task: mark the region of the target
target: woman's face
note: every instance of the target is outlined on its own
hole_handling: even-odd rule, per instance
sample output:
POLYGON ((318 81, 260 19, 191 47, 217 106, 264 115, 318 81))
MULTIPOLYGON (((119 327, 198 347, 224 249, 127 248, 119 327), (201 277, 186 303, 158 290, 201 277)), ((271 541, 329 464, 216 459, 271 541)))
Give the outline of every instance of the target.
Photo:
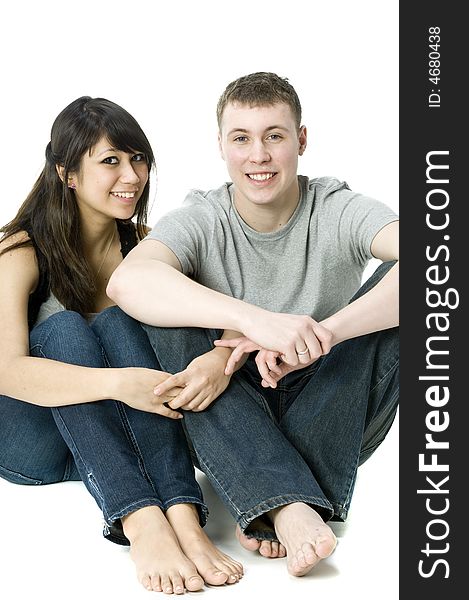
POLYGON ((100 215, 112 218, 129 219, 134 215, 136 205, 141 196, 149 177, 149 173, 145 154, 139 152, 129 153, 114 149, 108 140, 103 137, 90 151, 85 153, 81 160, 79 173, 70 175, 68 186, 74 185, 76 199, 82 216, 96 217, 100 215))

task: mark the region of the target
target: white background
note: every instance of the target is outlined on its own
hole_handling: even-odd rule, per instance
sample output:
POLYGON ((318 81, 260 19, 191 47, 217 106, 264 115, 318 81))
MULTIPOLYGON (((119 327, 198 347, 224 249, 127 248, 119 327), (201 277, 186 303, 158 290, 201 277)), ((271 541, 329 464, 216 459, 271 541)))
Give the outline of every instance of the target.
MULTIPOLYGON (((268 2, 211 0, 162 2, 148 0, 107 2, 98 0, 25 2, 3 4, 0 43, 2 96, 0 157, 2 196, 0 203, 0 224, 11 220, 40 172, 52 122, 61 109, 80 95, 103 96, 122 105, 137 118, 152 144, 157 158, 158 186, 153 185, 150 225, 164 212, 181 204, 189 188, 207 189, 219 186, 228 177, 217 151, 215 105, 227 82, 253 71, 273 71, 288 78, 298 92, 303 108, 303 121, 308 129, 308 149, 300 161, 300 173, 311 176, 333 175, 348 182, 352 189, 377 198, 398 211, 398 1, 272 1, 268 2)), ((126 552, 100 539, 100 522, 96 507, 78 482, 40 489, 20 488, 0 480, 0 513, 3 519, 0 552, 0 597, 18 600, 29 598, 137 598, 145 594, 134 581, 132 565, 126 552)), ((300 582, 286 575, 284 562, 252 558, 233 543, 229 518, 206 487, 215 517, 208 532, 248 566, 246 578, 235 588, 208 591, 212 596, 259 597, 313 597, 320 593, 332 598, 351 597, 397 599, 397 422, 381 448, 361 470, 347 527, 337 527, 340 543, 333 558, 300 582)))

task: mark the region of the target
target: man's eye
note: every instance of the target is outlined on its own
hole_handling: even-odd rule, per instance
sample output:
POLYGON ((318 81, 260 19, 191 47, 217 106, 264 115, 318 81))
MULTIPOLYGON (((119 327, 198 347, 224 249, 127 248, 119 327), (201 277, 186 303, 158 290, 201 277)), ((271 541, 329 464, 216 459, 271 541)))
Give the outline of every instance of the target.
POLYGON ((282 139, 281 135, 277 134, 271 134, 269 137, 270 140, 277 141, 281 139, 282 139))
POLYGON ((234 139, 235 143, 236 142, 242 143, 246 141, 247 139, 247 137, 245 136, 239 136, 234 139))
POLYGON ((115 156, 105 158, 102 162, 105 164, 109 164, 114 165, 119 163, 118 158, 115 156))

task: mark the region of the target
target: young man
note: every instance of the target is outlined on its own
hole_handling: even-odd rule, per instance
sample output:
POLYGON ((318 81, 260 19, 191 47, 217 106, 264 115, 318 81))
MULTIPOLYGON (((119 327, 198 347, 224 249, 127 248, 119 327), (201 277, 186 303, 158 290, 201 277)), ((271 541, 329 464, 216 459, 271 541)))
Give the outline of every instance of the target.
POLYGON ((346 519, 359 464, 367 459, 384 438, 394 419, 398 401, 398 217, 385 205, 351 191, 345 183, 331 178, 308 179, 297 175, 298 156, 306 150, 307 130, 301 123, 301 105, 289 81, 271 73, 253 73, 230 83, 218 102, 219 146, 233 183, 207 193, 191 191, 184 206, 161 218, 145 241, 130 253, 111 278, 107 293, 128 313, 143 322, 163 369, 176 374, 154 390, 157 395, 176 387, 182 390, 170 407, 184 410, 184 423, 200 465, 238 523, 237 534, 243 546, 270 557, 286 555, 289 573, 304 576, 318 561, 332 554, 337 540, 326 521, 346 519), (360 289, 364 268, 373 256, 384 262, 360 289))

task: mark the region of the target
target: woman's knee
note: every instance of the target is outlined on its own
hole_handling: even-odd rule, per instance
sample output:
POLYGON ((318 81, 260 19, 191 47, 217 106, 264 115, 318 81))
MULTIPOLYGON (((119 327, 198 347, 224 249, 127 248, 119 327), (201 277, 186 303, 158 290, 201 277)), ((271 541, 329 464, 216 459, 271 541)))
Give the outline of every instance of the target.
POLYGON ((30 355, 83 366, 98 367, 106 366, 103 351, 98 339, 83 316, 74 311, 62 311, 53 315, 32 330, 30 337, 30 355))
POLYGON ((132 366, 159 369, 159 365, 148 338, 140 323, 115 306, 107 309, 97 316, 91 327, 101 344, 111 367, 125 367, 132 366))

